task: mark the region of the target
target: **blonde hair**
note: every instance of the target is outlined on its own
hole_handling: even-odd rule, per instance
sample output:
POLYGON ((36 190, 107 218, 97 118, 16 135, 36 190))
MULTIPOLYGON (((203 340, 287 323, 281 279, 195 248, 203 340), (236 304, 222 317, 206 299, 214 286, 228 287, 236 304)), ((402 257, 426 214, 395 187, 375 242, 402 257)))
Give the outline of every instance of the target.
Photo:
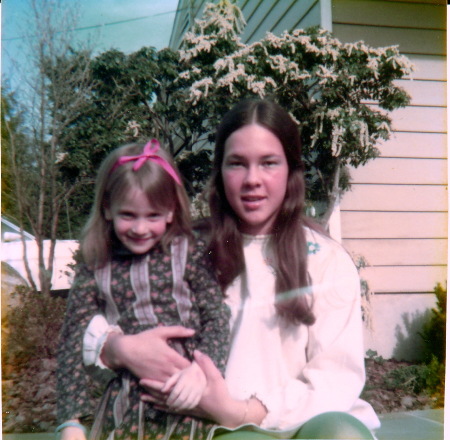
MULTIPOLYGON (((110 209, 112 204, 123 201, 130 191, 137 188, 143 191, 155 208, 173 211, 173 221, 169 224, 161 242, 165 249, 176 235, 191 235, 191 222, 188 197, 183 186, 176 183, 174 179, 158 164, 151 160, 146 160, 138 170, 134 171, 133 167, 136 162, 132 161, 116 166, 118 159, 123 156, 138 155, 142 153, 145 144, 127 144, 112 151, 105 159, 99 169, 96 180, 95 197, 90 216, 82 232, 80 247, 84 261, 90 268, 100 268, 106 265, 111 258, 114 233, 112 222, 105 218, 105 209, 110 209)), ((156 154, 168 162, 179 177, 179 173, 171 157, 167 152, 160 148, 156 154)))

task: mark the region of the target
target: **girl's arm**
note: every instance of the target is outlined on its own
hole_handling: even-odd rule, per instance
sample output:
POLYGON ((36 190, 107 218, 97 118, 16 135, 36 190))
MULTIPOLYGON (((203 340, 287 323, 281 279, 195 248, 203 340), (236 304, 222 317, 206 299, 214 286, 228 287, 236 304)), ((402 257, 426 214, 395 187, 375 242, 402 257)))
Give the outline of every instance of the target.
POLYGON ((166 381, 174 374, 190 365, 190 362, 178 353, 167 344, 168 339, 177 338, 186 338, 194 335, 194 330, 179 326, 169 326, 167 327, 159 327, 141 332, 135 335, 125 335, 113 332, 108 335, 100 355, 103 363, 109 368, 113 369, 126 368, 139 378, 149 378, 162 381, 166 381))
MULTIPOLYGON (((252 398, 245 400, 241 400, 232 398, 229 393, 224 378, 211 359, 207 355, 195 350, 194 357, 195 361, 202 370, 206 378, 207 385, 198 405, 193 411, 181 411, 184 413, 204 418, 210 419, 223 426, 234 428, 244 424, 253 423, 259 426, 267 414, 267 411, 263 404, 256 398, 252 398)), ((167 393, 163 393, 164 383, 147 379, 141 379, 140 384, 148 389, 153 394, 143 395, 142 400, 154 403, 160 408, 166 411, 172 411, 174 410, 166 405, 167 393)))
POLYGON ((208 415, 209 418, 222 425, 227 427, 234 428, 243 424, 252 423, 259 425, 266 416, 267 411, 263 404, 255 397, 245 400, 240 400, 232 398, 228 391, 224 378, 209 357, 200 352, 196 351, 194 355, 196 361, 202 369, 207 379, 207 387, 199 404, 199 409, 208 415))
POLYGON ((167 344, 167 340, 173 338, 183 338, 190 337, 194 334, 194 330, 179 326, 158 327, 133 335, 124 335, 119 326, 111 326, 103 315, 95 315, 89 323, 84 334, 83 347, 83 357, 85 365, 89 367, 94 366, 115 370, 125 368, 140 378, 151 378, 157 380, 164 381, 179 371, 189 366, 190 363, 167 344))

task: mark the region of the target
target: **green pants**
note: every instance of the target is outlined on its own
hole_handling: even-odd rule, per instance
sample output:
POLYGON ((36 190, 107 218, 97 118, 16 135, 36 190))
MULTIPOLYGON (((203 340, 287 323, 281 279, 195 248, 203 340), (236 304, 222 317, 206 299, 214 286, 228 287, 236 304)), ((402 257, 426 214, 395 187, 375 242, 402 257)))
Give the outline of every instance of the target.
MULTIPOLYGON (((292 438, 295 439, 354 439, 373 440, 374 436, 364 424, 354 417, 346 413, 340 412, 327 412, 312 418, 303 425, 292 438)), ((270 434, 238 430, 230 433, 218 435, 214 440, 262 440, 275 438, 270 434)))

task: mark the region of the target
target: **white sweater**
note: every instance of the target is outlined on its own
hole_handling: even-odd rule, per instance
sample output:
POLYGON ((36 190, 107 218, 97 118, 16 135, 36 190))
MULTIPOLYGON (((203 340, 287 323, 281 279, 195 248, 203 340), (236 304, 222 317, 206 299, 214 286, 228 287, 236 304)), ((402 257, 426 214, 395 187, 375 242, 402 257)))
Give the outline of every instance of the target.
POLYGON ((231 322, 232 340, 230 355, 226 372, 226 379, 231 395, 236 398, 245 399, 255 395, 265 406, 269 412, 260 427, 268 429, 283 430, 299 426, 316 415, 328 411, 342 411, 354 415, 372 430, 381 424, 371 406, 358 398, 365 383, 364 354, 360 297, 360 283, 357 271, 350 257, 337 242, 307 229, 308 253, 308 271, 312 281, 312 289, 290 294, 307 294, 317 321, 311 326, 283 325, 276 316, 274 304, 275 294, 275 278, 270 264, 270 253, 267 248, 268 237, 245 236, 244 247, 246 270, 227 290, 226 301, 232 312, 231 322))

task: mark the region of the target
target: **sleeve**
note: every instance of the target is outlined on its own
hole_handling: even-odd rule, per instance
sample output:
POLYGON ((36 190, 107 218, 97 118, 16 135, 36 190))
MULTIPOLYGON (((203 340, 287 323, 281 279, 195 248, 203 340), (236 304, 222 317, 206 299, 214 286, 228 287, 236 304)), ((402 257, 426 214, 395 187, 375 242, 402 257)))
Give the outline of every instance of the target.
POLYGON ((83 342, 83 361, 85 366, 90 367, 98 367, 101 369, 109 369, 102 361, 100 357, 102 350, 107 338, 110 333, 117 333, 124 334, 119 325, 113 325, 109 324, 104 315, 95 315, 89 323, 84 335, 83 342))
POLYGON ((185 279, 187 280, 200 314, 201 327, 197 334, 196 342, 197 344, 196 348, 209 356, 221 372, 224 373, 229 350, 230 338, 229 322, 230 316, 230 310, 224 301, 224 297, 214 273, 213 267, 206 251, 206 247, 203 241, 198 240, 193 251, 188 257, 186 265, 185 279))
POLYGON ((68 419, 81 418, 93 413, 93 405, 89 389, 92 384, 83 364, 83 340, 84 332, 89 322, 95 314, 102 313, 98 299, 98 291, 93 272, 89 270, 86 266, 82 266, 78 271, 69 294, 64 321, 60 336, 57 357, 57 418, 60 423, 68 419))
MULTIPOLYGON (((370 428, 376 428, 379 422, 370 405, 358 399, 365 382, 364 351, 362 321, 360 301, 360 283, 357 271, 349 255, 339 247, 336 252, 332 252, 328 259, 318 271, 322 276, 313 280, 313 306, 316 322, 308 328, 308 340, 306 345, 306 363, 297 378, 291 378, 270 396, 260 396, 261 401, 267 406, 268 413, 261 426, 265 428, 283 429, 302 424, 318 414, 330 411, 341 411, 355 415, 370 428), (362 406, 362 410, 357 409, 362 406)), ((305 350, 302 345, 299 350, 305 350)))

